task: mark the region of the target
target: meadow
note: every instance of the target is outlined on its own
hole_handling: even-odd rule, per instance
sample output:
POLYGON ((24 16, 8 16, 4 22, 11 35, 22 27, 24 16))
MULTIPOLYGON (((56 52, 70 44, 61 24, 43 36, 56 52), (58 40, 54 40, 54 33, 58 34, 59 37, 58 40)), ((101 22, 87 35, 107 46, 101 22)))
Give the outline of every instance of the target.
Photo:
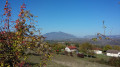
MULTIPOLYGON (((109 66, 104 64, 96 63, 96 62, 91 62, 91 61, 96 59, 106 58, 107 59, 108 57, 106 58, 106 56, 103 55, 101 56, 99 55, 97 57, 99 56, 99 58, 80 58, 76 56, 75 53, 73 57, 70 56, 66 56, 66 55, 60 55, 60 54, 57 55, 57 54, 53 54, 53 57, 51 58, 52 59, 47 62, 47 65, 45 65, 45 67, 112 67, 112 66, 109 66)), ((37 64, 39 64, 40 60, 39 60, 40 56, 35 56, 35 55, 28 55, 28 57, 27 60, 29 60, 29 63, 31 63, 32 67, 37 67, 37 64)))

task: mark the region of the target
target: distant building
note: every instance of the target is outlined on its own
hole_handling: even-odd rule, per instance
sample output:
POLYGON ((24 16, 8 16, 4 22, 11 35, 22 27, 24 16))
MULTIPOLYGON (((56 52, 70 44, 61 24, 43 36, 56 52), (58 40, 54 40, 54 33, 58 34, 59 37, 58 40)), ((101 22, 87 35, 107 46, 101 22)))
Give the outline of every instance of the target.
POLYGON ((116 57, 120 57, 120 51, 116 50, 107 50, 106 53, 107 56, 116 57))
POLYGON ((65 49, 65 51, 69 52, 73 52, 77 50, 77 47, 73 46, 67 46, 65 49))
POLYGON ((103 54, 100 48, 94 48, 93 50, 95 54, 103 54))

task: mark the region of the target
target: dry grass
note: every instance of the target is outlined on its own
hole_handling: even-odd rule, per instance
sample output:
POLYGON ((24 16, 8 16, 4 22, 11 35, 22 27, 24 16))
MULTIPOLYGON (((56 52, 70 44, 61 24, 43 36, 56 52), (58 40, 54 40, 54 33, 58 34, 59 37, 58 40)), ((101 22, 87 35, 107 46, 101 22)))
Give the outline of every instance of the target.
POLYGON ((56 63, 70 67, 112 67, 110 66, 109 66, 97 63, 93 62, 89 62, 85 60, 84 59, 84 58, 73 57, 69 56, 59 55, 55 55, 52 61, 56 62, 56 63))
MULTIPOLYGON (((37 65, 39 64, 40 60, 40 56, 30 55, 28 55, 28 57, 26 61, 33 67, 39 67, 37 65)), ((69 67, 61 64, 59 64, 53 61, 49 60, 47 64, 48 65, 44 67, 69 67)))
MULTIPOLYGON (((113 66, 109 66, 97 63, 93 62, 89 62, 88 60, 85 60, 85 58, 79 58, 75 56, 74 57, 62 55, 58 55, 54 54, 53 56, 54 56, 51 61, 48 61, 48 65, 44 67, 111 67, 113 66)), ((40 56, 29 55, 28 58, 29 56, 28 61, 33 64, 32 67, 37 67, 36 64, 38 64, 40 62, 40 58, 39 60, 40 56)))

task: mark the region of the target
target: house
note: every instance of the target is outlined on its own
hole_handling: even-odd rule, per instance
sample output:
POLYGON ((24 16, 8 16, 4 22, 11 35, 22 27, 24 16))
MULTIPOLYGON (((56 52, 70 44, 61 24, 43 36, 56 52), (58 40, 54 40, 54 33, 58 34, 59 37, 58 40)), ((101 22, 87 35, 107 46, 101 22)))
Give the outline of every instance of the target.
POLYGON ((102 52, 100 48, 94 48, 93 50, 95 54, 102 54, 102 52))
POLYGON ((116 50, 107 50, 106 53, 107 56, 116 57, 120 57, 120 51, 116 50))
POLYGON ((69 52, 73 52, 77 50, 77 47, 73 46, 67 46, 65 49, 65 51, 69 52))

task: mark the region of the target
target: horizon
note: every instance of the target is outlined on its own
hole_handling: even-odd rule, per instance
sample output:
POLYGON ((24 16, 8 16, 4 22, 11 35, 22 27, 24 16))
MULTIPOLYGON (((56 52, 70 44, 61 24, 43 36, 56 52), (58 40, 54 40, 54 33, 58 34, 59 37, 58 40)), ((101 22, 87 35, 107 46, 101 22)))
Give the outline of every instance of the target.
MULTIPOLYGON (((84 38, 86 36, 97 36, 97 32, 96 35, 87 35, 81 36, 77 36, 73 34, 68 33, 60 31, 55 31, 57 32, 53 31, 55 32, 47 32, 50 33, 59 33, 60 32, 72 35, 79 38, 84 38)), ((120 36, 120 35, 105 35, 108 36, 120 36)), ((42 35, 48 34, 46 33, 42 35)))
MULTIPOLYGON (((26 5, 26 9, 24 10, 30 10, 30 12, 34 15, 39 17, 34 19, 38 21, 37 28, 41 28, 41 33, 43 34, 51 32, 56 32, 60 31, 74 35, 79 37, 83 37, 87 35, 96 35, 98 33, 104 34, 103 24, 103 20, 105 21, 106 31, 106 35, 120 35, 120 12, 120 3, 119 5, 120 0, 85 0, 50 0, 21 0, 23 1, 12 0, 12 1, 10 0, 10 5, 12 8, 12 12, 13 16, 11 17, 12 19, 13 20, 17 18, 18 17, 17 14, 19 14, 20 10, 20 4, 21 6, 24 2, 26 5)), ((0 1, 0 8, 1 12, 0 14, 3 14, 4 10, 3 9, 5 4, 5 0, 1 0, 3 1, 0 1)), ((0 18, 1 20, 1 16, 0 18)), ((36 34, 38 34, 37 32, 36 34)))

